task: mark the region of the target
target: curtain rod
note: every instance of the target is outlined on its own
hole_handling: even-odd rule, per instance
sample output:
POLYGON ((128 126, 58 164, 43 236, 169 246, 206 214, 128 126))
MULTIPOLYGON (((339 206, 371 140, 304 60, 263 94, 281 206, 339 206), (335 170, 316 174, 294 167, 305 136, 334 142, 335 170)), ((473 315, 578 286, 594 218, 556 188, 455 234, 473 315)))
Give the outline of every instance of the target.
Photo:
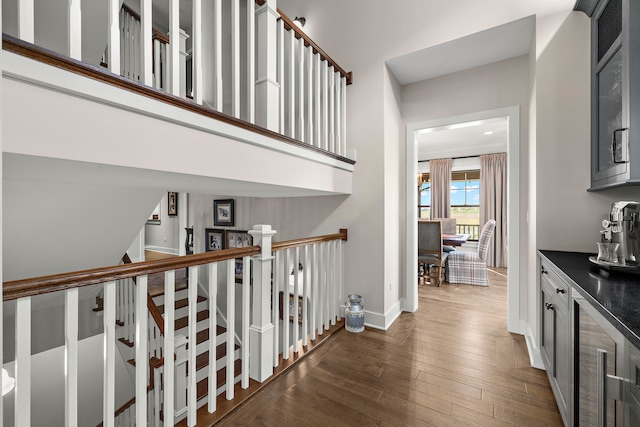
MULTIPOLYGON (((453 160, 463 159, 472 158, 478 158, 481 156, 479 155, 469 155, 471 156, 466 156, 456 157, 450 158, 453 160)), ((431 159, 429 160, 419 160, 418 163, 428 162, 432 160, 437 160, 435 159, 431 159)))

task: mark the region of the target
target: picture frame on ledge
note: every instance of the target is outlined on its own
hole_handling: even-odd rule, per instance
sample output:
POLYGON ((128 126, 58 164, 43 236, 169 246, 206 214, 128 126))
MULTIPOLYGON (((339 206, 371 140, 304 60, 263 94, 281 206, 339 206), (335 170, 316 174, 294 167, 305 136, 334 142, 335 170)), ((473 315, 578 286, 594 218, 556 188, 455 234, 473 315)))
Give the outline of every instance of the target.
POLYGON ((245 230, 226 230, 226 249, 235 248, 241 248, 253 246, 253 239, 251 235, 245 230))
POLYGON ((168 192, 168 207, 167 205, 168 212, 168 216, 177 216, 178 212, 177 208, 178 206, 178 197, 177 192, 168 192))
POLYGON ((206 252, 219 250, 226 249, 225 230, 221 229, 205 228, 205 250, 206 252))
POLYGON ((235 222, 234 221, 234 199, 223 199, 219 200, 213 200, 214 218, 214 226, 222 226, 233 227, 235 222))

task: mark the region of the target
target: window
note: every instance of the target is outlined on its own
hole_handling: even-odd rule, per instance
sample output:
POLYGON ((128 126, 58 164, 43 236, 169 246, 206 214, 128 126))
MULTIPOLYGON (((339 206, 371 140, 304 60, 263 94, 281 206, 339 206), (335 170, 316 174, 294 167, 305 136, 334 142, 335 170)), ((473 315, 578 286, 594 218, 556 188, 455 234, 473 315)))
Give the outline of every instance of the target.
POLYGON ((430 216, 431 186, 428 173, 423 173, 419 175, 418 184, 418 218, 425 218, 429 220, 430 216))
POLYGON ((471 235, 469 240, 478 240, 479 236, 480 210, 480 173, 478 169, 471 171, 452 172, 451 189, 451 217, 456 218, 457 228, 457 232, 471 235))

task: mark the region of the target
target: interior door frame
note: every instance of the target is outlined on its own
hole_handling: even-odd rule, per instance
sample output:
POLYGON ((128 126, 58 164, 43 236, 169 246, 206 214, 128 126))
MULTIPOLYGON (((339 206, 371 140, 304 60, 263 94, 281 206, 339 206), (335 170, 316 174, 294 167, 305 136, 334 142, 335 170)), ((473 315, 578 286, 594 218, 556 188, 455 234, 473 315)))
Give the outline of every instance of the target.
POLYGON ((521 320, 520 259, 521 261, 520 232, 521 227, 520 190, 521 179, 520 162, 521 153, 520 146, 520 108, 518 105, 408 124, 406 128, 406 190, 405 223, 406 227, 405 254, 405 311, 415 312, 418 308, 417 235, 417 212, 418 196, 415 190, 418 165, 418 154, 415 132, 421 129, 449 125, 458 123, 502 117, 508 117, 507 172, 507 195, 508 199, 507 210, 508 225, 507 230, 507 257, 508 269, 507 274, 508 306, 507 327, 510 332, 524 334, 525 330, 525 322, 521 320))

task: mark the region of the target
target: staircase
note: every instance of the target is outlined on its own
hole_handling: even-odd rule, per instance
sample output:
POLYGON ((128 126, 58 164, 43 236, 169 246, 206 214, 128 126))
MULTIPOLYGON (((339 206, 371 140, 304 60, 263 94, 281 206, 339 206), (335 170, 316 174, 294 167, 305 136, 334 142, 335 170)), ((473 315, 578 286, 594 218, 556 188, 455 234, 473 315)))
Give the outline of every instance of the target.
MULTIPOLYGON (((209 327, 209 318, 211 314, 208 307, 208 298, 203 295, 197 295, 196 354, 197 408, 205 406, 208 402, 209 340, 211 335, 209 327)), ((185 270, 176 272, 176 286, 174 310, 174 328, 176 340, 185 342, 185 349, 188 349, 189 325, 188 312, 189 308, 187 283, 185 270)), ((227 342, 229 338, 226 327, 226 320, 217 314, 215 339, 216 345, 216 368, 217 386, 216 395, 224 393, 226 389, 227 342)), ((151 327, 154 320, 150 318, 149 330, 150 352, 155 353, 150 356, 149 365, 152 370, 149 388, 150 402, 154 402, 155 394, 162 400, 162 392, 152 378, 157 376, 155 370, 163 371, 164 363, 164 353, 158 345, 151 344, 154 340, 161 341, 162 337, 157 335, 159 331, 156 327, 151 327)), ((124 315, 122 319, 116 319, 118 348, 128 365, 131 378, 135 379, 135 338, 128 336, 126 325, 128 321, 124 315)), ((164 275, 157 273, 149 276, 149 295, 164 319, 165 310, 164 275)), ((135 399, 133 398, 116 411, 116 420, 123 425, 128 425, 129 417, 133 419, 135 399)), ((233 358, 234 362, 234 384, 240 382, 242 365, 239 347, 235 342, 237 338, 233 336, 234 344, 233 358)), ((185 375, 183 381, 189 381, 187 365, 186 359, 183 372, 176 368, 176 391, 180 389, 180 371, 185 375)), ((186 407, 175 409, 174 424, 186 419, 187 414, 186 407)), ((97 296, 95 312, 101 312, 103 308, 103 299, 97 296)), ((159 413, 159 418, 164 424, 164 413, 159 413)), ((179 360, 175 363, 179 367, 179 360)), ((156 409, 151 407, 151 412, 156 409)))

